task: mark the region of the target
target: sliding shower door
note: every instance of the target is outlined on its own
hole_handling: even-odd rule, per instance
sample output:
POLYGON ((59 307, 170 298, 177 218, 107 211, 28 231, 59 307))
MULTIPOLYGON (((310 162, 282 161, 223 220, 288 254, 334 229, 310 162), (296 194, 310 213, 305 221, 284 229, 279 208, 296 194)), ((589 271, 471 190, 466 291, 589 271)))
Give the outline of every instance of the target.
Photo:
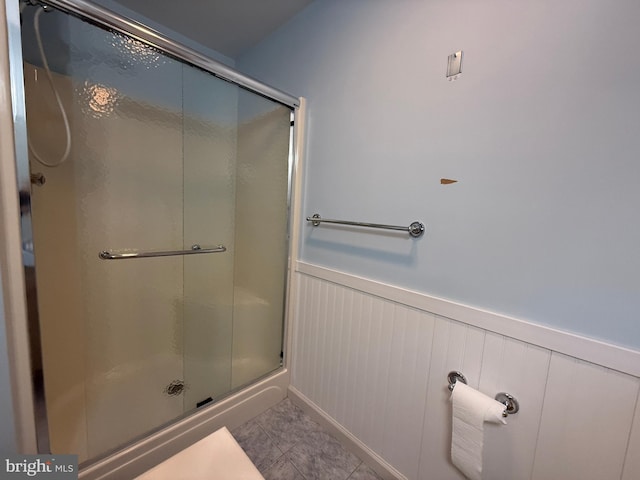
POLYGON ((30 304, 34 333, 39 332, 41 342, 33 342, 34 376, 42 375, 51 452, 79 454, 81 461, 98 458, 281 367, 287 249, 290 127, 291 109, 170 57, 131 38, 102 29, 61 12, 38 13, 42 7, 27 7, 23 13, 24 70, 32 184, 31 202, 35 263, 26 273, 37 282, 37 304, 30 304), (42 40, 43 57, 38 46, 38 35, 42 40))

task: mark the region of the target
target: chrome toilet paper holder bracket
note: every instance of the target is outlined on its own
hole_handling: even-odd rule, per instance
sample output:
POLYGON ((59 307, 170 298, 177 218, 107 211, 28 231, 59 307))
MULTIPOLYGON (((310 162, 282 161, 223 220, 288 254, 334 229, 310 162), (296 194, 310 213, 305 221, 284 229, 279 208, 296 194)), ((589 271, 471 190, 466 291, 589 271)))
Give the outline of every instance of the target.
POLYGON ((510 394, 505 392, 501 392, 495 395, 495 400, 505 405, 505 410, 502 415, 506 417, 510 414, 516 414, 519 410, 519 402, 510 394))
MULTIPOLYGON (((520 407, 518 401, 510 394, 505 392, 501 392, 495 395, 495 400, 505 405, 505 409, 502 415, 506 417, 510 414, 514 414, 518 412, 520 407)), ((452 371, 447 375, 448 383, 449 381, 448 390, 453 391, 457 381, 467 384, 468 383, 465 376, 460 371, 452 371)))
POLYGON ((457 381, 461 381, 462 383, 467 384, 468 383, 465 376, 460 372, 458 371, 450 371, 447 377, 449 383, 448 387, 449 391, 453 391, 454 388, 457 381))

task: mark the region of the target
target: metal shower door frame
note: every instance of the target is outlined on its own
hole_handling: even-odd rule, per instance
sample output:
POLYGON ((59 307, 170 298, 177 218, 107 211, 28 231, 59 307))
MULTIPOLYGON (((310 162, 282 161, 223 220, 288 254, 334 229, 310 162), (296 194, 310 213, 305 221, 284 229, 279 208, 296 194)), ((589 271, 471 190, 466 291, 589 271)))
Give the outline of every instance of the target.
POLYGON ((222 63, 207 57, 190 48, 168 39, 160 33, 133 20, 125 18, 109 10, 84 0, 41 0, 37 3, 51 6, 93 22, 105 28, 117 31, 160 50, 168 55, 196 66, 220 78, 293 109, 300 105, 299 99, 287 93, 263 83, 249 76, 245 75, 222 63))
MULTIPOLYGON (((111 11, 84 0, 44 0, 37 3, 51 6, 107 29, 121 33, 144 43, 178 60, 197 67, 215 76, 291 109, 291 123, 288 162, 288 230, 289 238, 285 284, 283 341, 284 359, 283 368, 288 366, 288 326, 291 273, 292 254, 296 251, 295 243, 297 223, 292 217, 293 185, 295 179, 300 174, 296 174, 299 150, 294 125, 302 107, 300 99, 243 74, 170 39, 136 21, 122 17, 111 11)), ((4 0, 7 22, 13 122, 17 184, 20 200, 20 213, 23 229, 21 236, 23 250, 33 249, 32 239, 27 233, 31 228, 31 186, 28 151, 20 17, 20 0, 4 0)), ((32 419, 26 411, 31 409, 32 405, 21 405, 17 423, 22 424, 23 431, 18 433, 18 449, 30 453, 49 453, 37 451, 37 438, 31 430, 35 428, 34 422, 47 426, 46 409, 37 413, 34 406, 32 419)), ((28 352, 19 356, 13 369, 20 377, 28 367, 28 352)), ((16 396, 26 403, 32 403, 33 396, 23 391, 16 396)), ((29 300, 37 301, 37 292, 34 285, 29 300)))

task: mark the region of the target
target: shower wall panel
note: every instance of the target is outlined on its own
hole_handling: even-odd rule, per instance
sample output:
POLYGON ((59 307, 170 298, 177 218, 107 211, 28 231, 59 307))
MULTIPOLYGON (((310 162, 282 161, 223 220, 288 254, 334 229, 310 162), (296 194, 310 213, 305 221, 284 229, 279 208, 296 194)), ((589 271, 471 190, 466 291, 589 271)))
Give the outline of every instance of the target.
MULTIPOLYGON (((53 450, 78 452, 80 459, 88 458, 85 387, 85 324, 80 299, 83 295, 82 274, 82 262, 76 253, 79 248, 78 225, 75 200, 77 189, 73 163, 69 162, 48 171, 46 188, 32 188, 32 219, 34 226, 34 239, 39 257, 37 283, 39 292, 37 305, 29 304, 29 330, 38 331, 38 314, 42 357, 47 366, 44 382, 50 433, 49 441, 53 450)), ((44 69, 25 63, 24 75, 29 129, 39 133, 30 140, 37 152, 58 157, 65 151, 64 138, 59 129, 47 127, 55 122, 55 101, 50 92, 41 87, 46 78, 44 69)), ((73 87, 69 78, 53 73, 53 81, 65 105, 72 106, 73 87)), ((71 129, 75 132, 77 125, 75 117, 70 116, 71 129)), ((43 167, 32 164, 32 173, 43 172, 43 167)), ((35 350, 31 357, 40 357, 35 350)), ((31 272, 35 277, 34 268, 28 268, 31 272)), ((40 345, 31 345, 34 349, 40 345)))

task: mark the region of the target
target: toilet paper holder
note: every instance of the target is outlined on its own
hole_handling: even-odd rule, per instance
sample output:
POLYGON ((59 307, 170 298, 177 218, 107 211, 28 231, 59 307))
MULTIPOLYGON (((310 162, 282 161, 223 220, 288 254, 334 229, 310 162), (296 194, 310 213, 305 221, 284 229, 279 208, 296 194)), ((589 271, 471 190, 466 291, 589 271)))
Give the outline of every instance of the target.
MULTIPOLYGON (((495 395, 495 400, 505 405, 505 409, 502 415, 505 417, 510 414, 516 414, 519 410, 519 402, 510 394, 505 392, 501 392, 495 395)), ((462 383, 467 384, 466 378, 460 371, 450 371, 447 377, 449 384, 448 389, 452 392, 457 381, 461 381, 462 383)))

